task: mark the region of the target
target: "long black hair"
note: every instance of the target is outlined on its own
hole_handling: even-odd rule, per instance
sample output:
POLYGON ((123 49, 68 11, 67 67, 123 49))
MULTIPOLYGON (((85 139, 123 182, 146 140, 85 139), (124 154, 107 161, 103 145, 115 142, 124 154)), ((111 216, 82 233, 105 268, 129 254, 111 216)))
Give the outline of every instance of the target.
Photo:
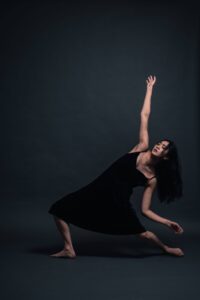
POLYGON ((167 147, 168 151, 166 155, 167 159, 161 159, 155 166, 155 171, 157 179, 157 191, 158 197, 161 202, 165 202, 169 203, 183 196, 183 189, 182 174, 182 169, 179 158, 177 148, 175 144, 172 140, 166 139, 162 139, 162 141, 168 141, 169 143, 167 147))

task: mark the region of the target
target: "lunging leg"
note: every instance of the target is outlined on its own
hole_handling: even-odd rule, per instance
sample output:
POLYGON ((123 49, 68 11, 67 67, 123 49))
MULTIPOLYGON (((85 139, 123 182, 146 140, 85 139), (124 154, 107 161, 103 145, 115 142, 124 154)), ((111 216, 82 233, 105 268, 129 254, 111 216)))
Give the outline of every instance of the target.
POLYGON ((76 257, 76 254, 74 250, 72 242, 71 237, 69 226, 65 221, 61 219, 54 216, 54 218, 56 225, 58 229, 61 234, 61 235, 64 240, 64 247, 61 251, 51 255, 49 256, 60 257, 68 257, 72 258, 76 257))
POLYGON ((149 231, 146 231, 139 234, 140 239, 141 238, 146 239, 151 241, 157 245, 163 250, 167 253, 173 255, 178 256, 182 256, 184 255, 183 251, 179 248, 170 247, 163 243, 161 241, 153 232, 149 231))

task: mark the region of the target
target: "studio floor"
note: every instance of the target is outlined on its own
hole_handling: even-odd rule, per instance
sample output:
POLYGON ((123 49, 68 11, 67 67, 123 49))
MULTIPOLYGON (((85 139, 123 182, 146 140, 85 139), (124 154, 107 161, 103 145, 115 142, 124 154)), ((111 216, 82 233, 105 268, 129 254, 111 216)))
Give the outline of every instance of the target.
POLYGON ((38 300, 42 299, 55 300, 67 299, 71 300, 76 299, 132 300, 169 299, 173 300, 196 299, 200 298, 199 285, 199 277, 200 261, 199 248, 200 244, 199 235, 199 220, 182 219, 185 234, 178 236, 153 222, 150 229, 155 232, 162 241, 172 246, 176 246, 183 249, 185 256, 178 258, 164 254, 159 248, 153 245, 148 241, 144 241, 135 236, 115 236, 92 232, 71 225, 72 238, 77 257, 74 259, 50 257, 50 254, 62 249, 63 242, 52 217, 47 212, 48 206, 25 202, 18 202, 14 203, 9 202, 4 204, 1 215, 1 299, 19 299, 38 300))

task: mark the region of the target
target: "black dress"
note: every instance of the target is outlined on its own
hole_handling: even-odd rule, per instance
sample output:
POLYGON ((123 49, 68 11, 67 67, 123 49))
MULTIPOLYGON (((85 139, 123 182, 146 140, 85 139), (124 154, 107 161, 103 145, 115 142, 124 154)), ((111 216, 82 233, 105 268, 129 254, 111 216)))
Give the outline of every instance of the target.
POLYGON ((147 178, 140 171, 136 169, 136 160, 140 152, 133 152, 131 153, 127 153, 117 159, 100 175, 90 183, 76 191, 68 194, 52 204, 48 211, 49 213, 54 215, 70 224, 70 223, 85 229, 108 234, 136 234, 146 231, 146 229, 141 223, 130 201, 130 197, 133 191, 133 188, 137 186, 145 186, 147 182, 147 178))

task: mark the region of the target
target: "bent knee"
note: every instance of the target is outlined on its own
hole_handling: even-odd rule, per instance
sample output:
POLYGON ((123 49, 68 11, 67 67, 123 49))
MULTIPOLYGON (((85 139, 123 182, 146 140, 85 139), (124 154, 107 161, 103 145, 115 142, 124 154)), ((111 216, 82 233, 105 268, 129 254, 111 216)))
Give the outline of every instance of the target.
POLYGON ((146 231, 141 233, 138 235, 142 238, 147 239, 151 239, 153 236, 154 235, 153 232, 149 231, 146 231))

